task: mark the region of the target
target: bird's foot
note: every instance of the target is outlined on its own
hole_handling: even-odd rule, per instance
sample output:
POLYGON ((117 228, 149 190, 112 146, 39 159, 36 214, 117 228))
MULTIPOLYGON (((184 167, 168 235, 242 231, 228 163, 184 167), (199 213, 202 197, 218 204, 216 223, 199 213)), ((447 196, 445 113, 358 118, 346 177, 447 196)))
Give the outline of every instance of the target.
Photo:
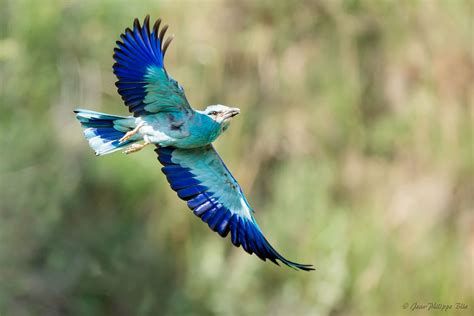
POLYGON ((122 153, 129 154, 140 151, 142 149, 149 144, 150 144, 150 142, 146 142, 142 144, 135 143, 126 148, 122 153))
POLYGON ((143 125, 143 123, 138 124, 133 130, 126 132, 124 136, 123 137, 119 139, 119 143, 123 143, 128 140, 133 136, 137 134, 139 130, 143 125))

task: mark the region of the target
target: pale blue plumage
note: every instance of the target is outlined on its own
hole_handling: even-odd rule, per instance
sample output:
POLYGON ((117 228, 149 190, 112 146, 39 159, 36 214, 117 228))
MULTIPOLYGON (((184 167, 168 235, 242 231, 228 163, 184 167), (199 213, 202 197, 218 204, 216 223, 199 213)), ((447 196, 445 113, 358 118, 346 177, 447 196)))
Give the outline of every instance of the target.
POLYGON ((186 201, 189 208, 214 231, 224 238, 229 234, 232 242, 237 247, 241 245, 247 253, 255 254, 264 261, 268 259, 277 264, 277 260, 293 268, 311 271, 313 266, 295 263, 284 258, 267 241, 256 222, 252 210, 239 185, 210 143, 227 129, 232 118, 240 112, 238 109, 219 105, 208 106, 205 111, 198 111, 191 108, 185 96, 183 88, 169 76, 164 67, 163 59, 170 40, 163 41, 167 26, 160 31, 160 19, 150 31, 148 16, 142 27, 136 19, 133 30, 126 29, 114 51, 115 64, 113 68, 118 80, 116 84, 119 93, 134 116, 117 116, 86 110, 76 110, 76 116, 84 128, 84 134, 90 145, 98 155, 107 154, 123 148, 126 153, 136 152, 148 144, 154 144, 164 173, 172 189, 177 192, 178 197, 186 201))

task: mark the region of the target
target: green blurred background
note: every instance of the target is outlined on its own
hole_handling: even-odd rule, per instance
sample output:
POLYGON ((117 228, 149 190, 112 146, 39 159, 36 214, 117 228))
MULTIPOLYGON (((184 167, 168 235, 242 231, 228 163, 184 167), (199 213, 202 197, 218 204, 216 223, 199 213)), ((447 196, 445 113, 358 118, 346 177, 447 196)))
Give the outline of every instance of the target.
POLYGON ((401 308, 404 303, 469 304, 467 311, 448 311, 444 315, 473 313, 474 202, 473 121, 473 4, 469 1, 381 1, 367 0, 238 2, 234 1, 0 1, 0 315, 377 315, 434 314, 426 309, 415 312, 401 308), (71 110, 78 106, 117 114, 127 114, 114 85, 112 51, 120 33, 137 17, 148 15, 162 17, 176 37, 167 53, 167 69, 185 88, 190 104, 201 109, 209 104, 221 103, 241 107, 242 113, 215 145, 256 209, 256 217, 271 243, 290 259, 316 265, 316 272, 306 273, 264 263, 211 232, 168 187, 152 148, 129 156, 118 154, 96 158, 86 142, 71 110))

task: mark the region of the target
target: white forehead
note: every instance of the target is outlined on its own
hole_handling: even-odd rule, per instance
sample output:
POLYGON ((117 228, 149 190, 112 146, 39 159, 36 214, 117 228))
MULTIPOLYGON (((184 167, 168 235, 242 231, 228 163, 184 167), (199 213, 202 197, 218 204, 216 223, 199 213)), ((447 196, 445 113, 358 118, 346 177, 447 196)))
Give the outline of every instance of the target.
POLYGON ((212 105, 208 106, 205 110, 207 112, 213 111, 217 111, 219 112, 224 111, 229 109, 230 108, 224 105, 218 104, 216 105, 212 105))

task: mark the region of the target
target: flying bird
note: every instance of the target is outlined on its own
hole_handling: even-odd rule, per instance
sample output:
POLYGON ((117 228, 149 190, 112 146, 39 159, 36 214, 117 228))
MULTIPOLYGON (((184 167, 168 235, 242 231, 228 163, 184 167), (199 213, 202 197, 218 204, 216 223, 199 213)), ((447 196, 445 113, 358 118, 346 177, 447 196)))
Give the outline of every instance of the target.
POLYGON ((81 109, 75 110, 76 116, 84 129, 84 134, 90 145, 97 155, 103 155, 122 150, 127 154, 134 153, 151 144, 155 146, 159 162, 163 165, 162 169, 171 187, 193 212, 197 216, 219 235, 225 237, 230 233, 231 242, 237 247, 241 245, 246 252, 255 254, 264 261, 268 259, 278 265, 278 261, 293 268, 307 271, 315 269, 310 265, 297 263, 286 259, 273 248, 264 236, 254 217, 254 213, 238 183, 221 159, 212 144, 229 126, 231 119, 240 113, 239 109, 218 104, 209 106, 203 111, 192 109, 180 84, 169 75, 164 66, 164 57, 173 37, 164 38, 169 25, 162 26, 159 18, 151 28, 148 15, 141 26, 136 18, 132 29, 127 28, 116 43, 113 57, 115 61, 113 71, 118 80, 115 84, 125 104, 134 116, 119 116, 81 109))

